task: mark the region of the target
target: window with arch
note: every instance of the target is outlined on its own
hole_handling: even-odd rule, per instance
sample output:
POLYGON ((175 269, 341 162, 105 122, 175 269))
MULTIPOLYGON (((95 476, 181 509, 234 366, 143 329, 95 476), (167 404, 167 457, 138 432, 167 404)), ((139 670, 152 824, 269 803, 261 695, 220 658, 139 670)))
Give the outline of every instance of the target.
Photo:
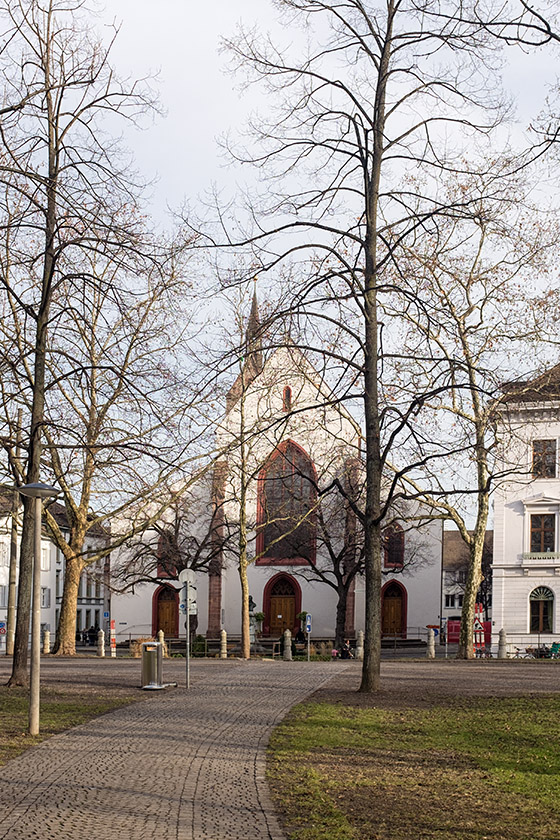
POLYGON ((554 599, 554 593, 547 587, 541 586, 532 591, 529 597, 530 607, 530 632, 541 633, 552 632, 552 622, 554 599))
POLYGON ((283 391, 283 412, 290 412, 292 408, 292 389, 288 386, 286 386, 283 391))
POLYGON ((396 569, 404 567, 404 555, 405 541, 404 532, 401 526, 397 523, 393 523, 383 531, 384 555, 384 567, 396 569))
POLYGON ((268 460, 259 477, 259 496, 257 530, 257 563, 307 564, 315 562, 315 533, 316 529, 314 512, 317 500, 316 475, 312 461, 302 448, 293 442, 289 441, 280 445, 268 460))

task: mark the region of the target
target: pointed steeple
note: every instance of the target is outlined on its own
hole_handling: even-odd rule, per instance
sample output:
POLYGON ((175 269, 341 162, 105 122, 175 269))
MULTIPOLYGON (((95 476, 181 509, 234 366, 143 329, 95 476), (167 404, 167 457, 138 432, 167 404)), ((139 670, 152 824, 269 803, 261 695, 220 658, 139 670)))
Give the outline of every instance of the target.
POLYGON ((236 404, 244 388, 246 388, 259 376, 263 369, 262 339, 256 290, 256 277, 255 280, 255 288, 253 296, 251 309, 247 323, 243 353, 243 369, 227 394, 226 403, 226 411, 229 412, 236 404))
POLYGON ((246 336, 246 372, 250 381, 261 373, 263 368, 262 349, 262 339, 260 322, 258 308, 258 302, 256 288, 256 277, 251 309, 247 325, 246 336))

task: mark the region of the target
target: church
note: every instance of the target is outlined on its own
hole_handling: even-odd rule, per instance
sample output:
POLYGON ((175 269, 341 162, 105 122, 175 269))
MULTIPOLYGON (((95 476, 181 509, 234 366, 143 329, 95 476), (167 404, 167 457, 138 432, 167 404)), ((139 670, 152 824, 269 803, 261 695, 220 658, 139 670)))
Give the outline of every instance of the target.
MULTIPOLYGON (((361 531, 356 513, 362 494, 363 457, 360 425, 335 398, 303 353, 290 345, 265 353, 262 346, 256 293, 247 325, 244 357, 238 377, 227 394, 225 414, 215 430, 217 457, 211 469, 191 491, 188 540, 204 547, 205 557, 196 576, 196 633, 218 639, 222 628, 235 637, 241 630, 241 591, 238 563, 240 544, 245 544, 250 563, 247 571, 251 603, 263 638, 278 638, 286 628, 295 633, 303 626, 300 613, 312 614, 312 637, 334 640, 337 634, 352 638, 364 623, 364 585, 361 570, 361 531)), ((441 524, 432 521, 420 526, 413 510, 398 510, 387 524, 382 601, 382 631, 386 638, 425 638, 427 625, 439 625, 441 576, 441 524)), ((167 637, 184 637, 184 620, 180 620, 179 583, 173 568, 159 562, 157 583, 139 582, 126 593, 112 595, 111 615, 115 620, 117 640, 153 635, 161 628, 167 637)))

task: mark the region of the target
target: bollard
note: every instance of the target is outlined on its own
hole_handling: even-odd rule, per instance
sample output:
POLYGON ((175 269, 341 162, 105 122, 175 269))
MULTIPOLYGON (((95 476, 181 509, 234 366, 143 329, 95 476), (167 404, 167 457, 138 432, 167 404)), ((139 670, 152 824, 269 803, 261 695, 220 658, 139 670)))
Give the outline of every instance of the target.
POLYGON ((163 645, 164 645, 164 639, 165 639, 163 630, 159 630, 157 633, 157 642, 163 645))
POLYGON ((357 638, 356 651, 355 656, 358 661, 363 661, 364 655, 364 632, 360 629, 357 634, 357 638))
POLYGON ((227 659, 227 632, 222 628, 220 635, 220 659, 227 659))
POLYGON ((97 635, 97 657, 105 657, 105 635, 104 630, 100 629, 97 635))
POLYGON ((503 627, 499 632, 498 658, 499 659, 507 659, 507 639, 506 632, 503 627))
POLYGON ((43 635, 43 651, 42 649, 43 654, 49 654, 50 652, 50 631, 46 629, 45 628, 43 635))
POLYGON ((427 646, 427 655, 426 653, 428 659, 435 659, 435 637, 434 630, 431 628, 428 629, 427 646))
POLYGON ((292 661, 292 635, 290 630, 286 629, 284 633, 284 638, 283 661, 292 661))

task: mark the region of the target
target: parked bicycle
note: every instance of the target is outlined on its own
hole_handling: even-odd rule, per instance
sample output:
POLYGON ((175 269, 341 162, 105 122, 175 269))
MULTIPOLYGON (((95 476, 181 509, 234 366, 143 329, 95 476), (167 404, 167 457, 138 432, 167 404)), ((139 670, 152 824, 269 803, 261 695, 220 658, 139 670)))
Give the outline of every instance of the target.
POLYGON ((560 642, 555 642, 548 646, 544 644, 537 646, 530 646, 524 649, 516 647, 508 653, 508 658, 523 659, 560 659, 560 642))
POLYGON ((508 658, 518 659, 522 659, 531 658, 530 654, 529 654, 524 650, 520 648, 515 646, 513 651, 508 652, 508 658))

